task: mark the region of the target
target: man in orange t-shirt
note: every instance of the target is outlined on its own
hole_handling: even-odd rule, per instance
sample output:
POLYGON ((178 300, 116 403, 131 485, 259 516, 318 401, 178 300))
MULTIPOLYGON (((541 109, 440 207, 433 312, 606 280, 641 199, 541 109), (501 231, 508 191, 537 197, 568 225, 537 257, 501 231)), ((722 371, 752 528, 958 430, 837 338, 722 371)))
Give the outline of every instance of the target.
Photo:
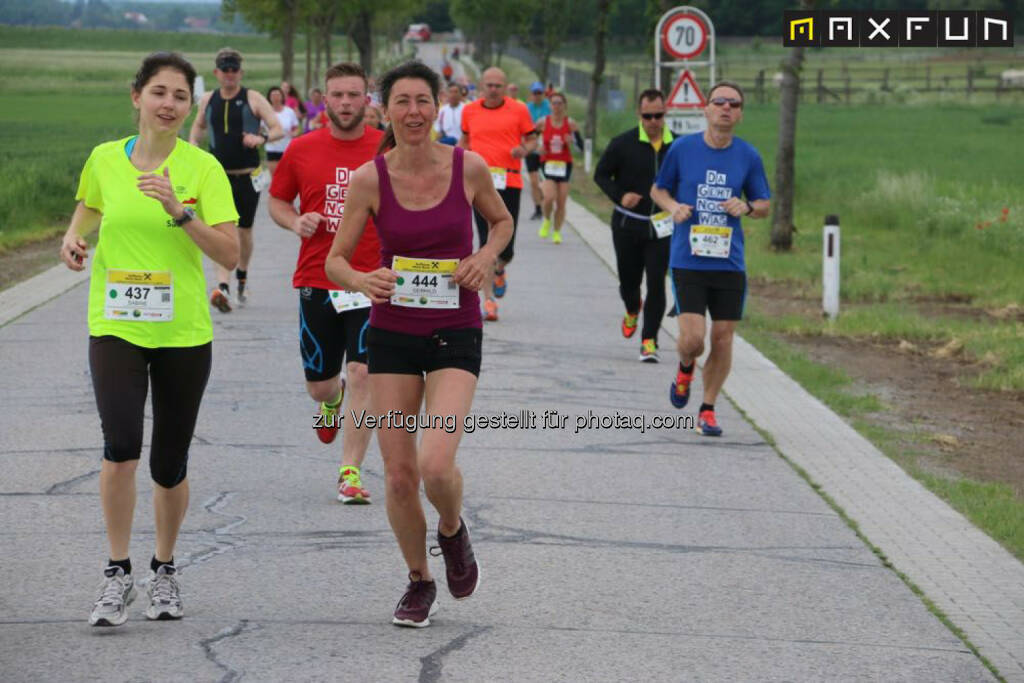
MULTIPOLYGON (((484 71, 481 78, 482 97, 464 106, 461 123, 463 135, 458 145, 479 153, 490 167, 495 186, 513 218, 514 228, 517 223, 522 187, 522 159, 536 148, 536 132, 526 104, 505 96, 506 76, 500 68, 493 67, 484 71)), ((493 280, 484 283, 484 309, 486 321, 498 321, 496 297, 503 297, 507 286, 505 268, 514 256, 515 229, 512 240, 498 258, 493 280)), ((486 243, 489 226, 482 215, 474 211, 481 246, 486 243)))

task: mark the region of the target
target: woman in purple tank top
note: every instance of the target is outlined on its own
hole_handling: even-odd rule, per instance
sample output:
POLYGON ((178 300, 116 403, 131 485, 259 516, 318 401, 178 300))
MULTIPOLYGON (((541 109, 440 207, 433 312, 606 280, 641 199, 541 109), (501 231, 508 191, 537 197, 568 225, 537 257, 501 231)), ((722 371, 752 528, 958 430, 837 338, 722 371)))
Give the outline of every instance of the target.
POLYGON ((444 557, 448 589, 457 600, 471 596, 481 577, 461 512, 463 483, 454 457, 471 407, 481 363, 482 336, 478 292, 512 234, 512 218, 494 187, 487 165, 478 154, 430 141, 430 134, 438 109, 439 77, 421 62, 408 62, 387 73, 380 82, 384 107, 392 124, 381 146, 392 150, 361 167, 351 176, 343 219, 325 264, 326 275, 343 289, 360 291, 373 301, 367 338, 371 401, 386 472, 388 516, 409 570, 409 584, 394 613, 394 624, 417 627, 429 626, 429 617, 436 609, 436 585, 430 574, 425 543, 426 523, 418 492, 421 478, 428 498, 440 515, 437 542, 444 557), (348 263, 370 215, 374 220, 381 245, 381 269, 368 273, 357 272, 348 263), (486 245, 473 254, 472 208, 488 219, 491 229, 486 245), (416 430, 424 432, 417 448, 416 430), (425 416, 418 415, 425 398, 425 416))

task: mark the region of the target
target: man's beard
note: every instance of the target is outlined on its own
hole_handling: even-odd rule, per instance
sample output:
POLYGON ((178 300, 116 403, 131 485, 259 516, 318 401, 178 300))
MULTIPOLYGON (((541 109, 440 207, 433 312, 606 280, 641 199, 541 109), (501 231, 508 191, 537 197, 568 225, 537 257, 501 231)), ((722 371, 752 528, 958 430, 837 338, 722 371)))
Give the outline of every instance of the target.
POLYGON ((365 107, 360 108, 355 112, 352 120, 348 125, 344 125, 336 113, 329 107, 326 110, 329 117, 336 127, 343 131, 347 132, 353 130, 363 123, 365 112, 365 107))

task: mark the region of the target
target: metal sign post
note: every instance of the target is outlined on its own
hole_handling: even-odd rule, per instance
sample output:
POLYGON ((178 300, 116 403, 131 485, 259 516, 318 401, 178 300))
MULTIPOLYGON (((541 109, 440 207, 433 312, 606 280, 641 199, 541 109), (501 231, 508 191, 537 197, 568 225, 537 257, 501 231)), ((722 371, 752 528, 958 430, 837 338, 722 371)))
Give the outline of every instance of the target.
POLYGON ((681 69, 678 80, 675 84, 664 84, 673 94, 672 101, 666 101, 666 122, 674 134, 679 135, 702 131, 706 128, 706 120, 701 109, 704 105, 704 98, 693 79, 697 68, 708 68, 708 88, 715 82, 715 33, 713 24, 707 15, 699 9, 688 6, 680 6, 666 12, 659 20, 655 34, 655 86, 662 90, 661 68, 671 68, 673 72, 681 69), (690 94, 690 83, 692 83, 694 92, 690 94), (682 91, 683 97, 677 96, 682 91))

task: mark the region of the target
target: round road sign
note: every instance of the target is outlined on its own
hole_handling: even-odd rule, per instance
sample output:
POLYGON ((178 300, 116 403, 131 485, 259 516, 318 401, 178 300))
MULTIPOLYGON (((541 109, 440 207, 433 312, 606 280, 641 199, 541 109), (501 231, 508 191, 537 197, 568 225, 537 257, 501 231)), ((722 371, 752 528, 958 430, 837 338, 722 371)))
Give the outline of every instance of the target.
POLYGON ((663 47, 668 54, 677 59, 691 59, 701 54, 707 45, 708 31, 704 23, 695 15, 688 12, 681 12, 670 17, 663 25, 661 38, 663 47))

